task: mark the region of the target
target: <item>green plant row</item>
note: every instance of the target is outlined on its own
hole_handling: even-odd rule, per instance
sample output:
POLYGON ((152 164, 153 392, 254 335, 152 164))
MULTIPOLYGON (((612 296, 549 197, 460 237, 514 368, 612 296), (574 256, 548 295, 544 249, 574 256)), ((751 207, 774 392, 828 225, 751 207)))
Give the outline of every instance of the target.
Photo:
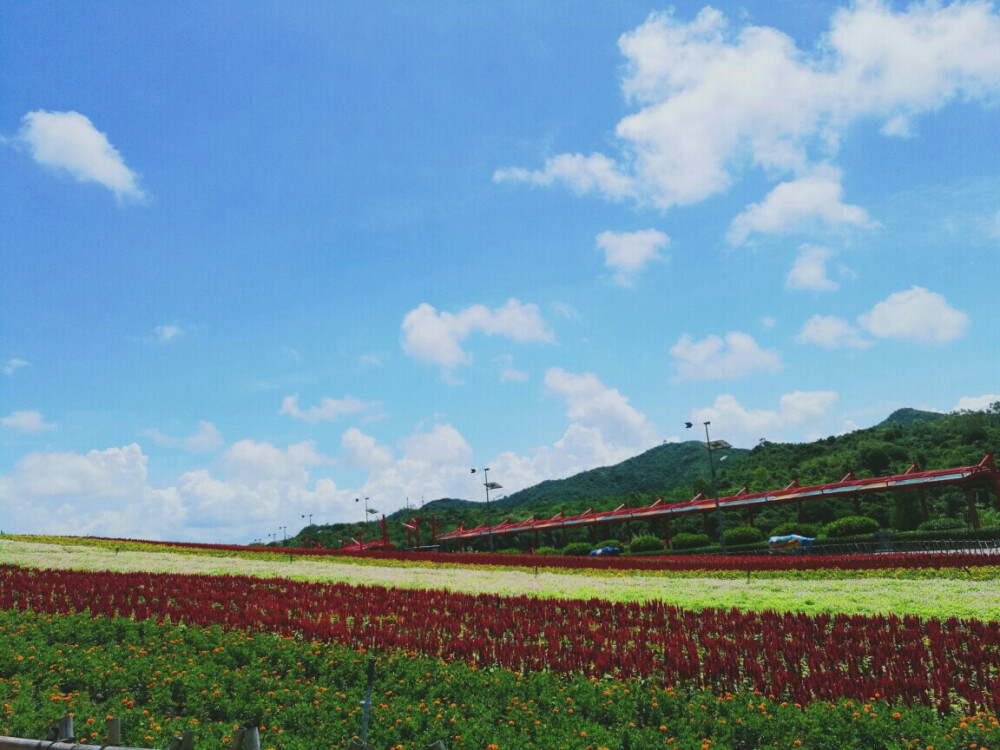
POLYGON ((526 675, 398 653, 370 654, 341 647, 258 633, 193 628, 75 615, 54 616, 0 611, 0 734, 36 738, 65 713, 74 713, 79 743, 101 745, 105 717, 121 718, 125 744, 162 748, 178 731, 194 729, 199 747, 227 746, 237 725, 258 725, 263 748, 294 750, 345 746, 359 733, 368 656, 378 656, 368 739, 378 748, 423 748, 439 739, 449 748, 632 749, 712 746, 729 748, 804 747, 818 750, 991 747, 1000 736, 995 715, 940 716, 930 709, 890 705, 874 696, 871 701, 789 705, 759 694, 664 686, 653 680, 616 681, 559 677, 550 673, 526 675))

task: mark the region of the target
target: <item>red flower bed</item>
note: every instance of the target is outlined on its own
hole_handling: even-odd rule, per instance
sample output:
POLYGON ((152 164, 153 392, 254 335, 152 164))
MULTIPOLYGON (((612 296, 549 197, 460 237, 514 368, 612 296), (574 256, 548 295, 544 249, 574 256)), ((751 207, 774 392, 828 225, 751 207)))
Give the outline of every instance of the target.
POLYGON ((975 552, 891 553, 836 555, 728 555, 613 557, 566 556, 556 555, 462 553, 458 552, 350 551, 327 549, 227 545, 119 539, 103 539, 103 541, 138 543, 172 548, 238 552, 264 552, 302 556, 342 557, 409 562, 425 562, 546 568, 669 571, 771 571, 836 569, 847 570, 945 568, 1000 566, 1000 556, 975 552))
POLYGON ((40 570, 0 566, 0 608, 59 613, 88 610, 95 616, 117 616, 275 632, 377 650, 404 650, 486 666, 497 665, 519 671, 549 670, 590 676, 651 677, 669 685, 687 682, 726 689, 751 688, 798 702, 874 697, 930 705, 946 710, 956 702, 968 711, 1000 709, 1000 622, 889 616, 807 615, 786 613, 707 610, 697 613, 654 602, 644 604, 471 595, 429 590, 403 590, 341 584, 315 584, 276 579, 40 570))

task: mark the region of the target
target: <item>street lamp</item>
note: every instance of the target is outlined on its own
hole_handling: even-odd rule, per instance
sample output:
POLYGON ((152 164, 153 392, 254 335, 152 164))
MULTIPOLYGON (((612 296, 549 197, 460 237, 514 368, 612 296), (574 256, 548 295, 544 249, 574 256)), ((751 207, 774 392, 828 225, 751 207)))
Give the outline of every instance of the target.
POLYGON ((312 520, 313 514, 309 513, 311 514, 302 514, 300 518, 304 519, 308 516, 308 525, 312 527, 312 520))
POLYGON ((288 541, 287 540, 287 526, 283 526, 279 527, 283 534, 283 543, 288 541))
MULTIPOLYGON (((365 514, 363 522, 363 528, 367 536, 367 530, 368 518, 368 514, 376 511, 369 511, 368 507, 368 503, 369 497, 365 497, 363 498, 365 505, 365 514)), ((361 502, 361 498, 355 498, 355 502, 361 502)))
MULTIPOLYGON (((485 467, 482 469, 484 476, 484 484, 486 491, 486 520, 488 529, 489 551, 493 554, 494 548, 492 526, 490 512, 490 503, 489 492, 491 489, 495 490, 503 488, 501 484, 494 482, 489 482, 488 477, 489 467, 485 467)), ((478 469, 472 468, 471 473, 476 473, 478 469)))
MULTIPOLYGON (((704 443, 708 452, 717 523, 722 554, 727 554, 724 532, 724 526, 719 499, 719 495, 714 464, 712 457, 712 450, 727 449, 732 447, 729 443, 724 440, 711 441, 709 434, 709 429, 710 421, 705 421, 704 424, 706 435, 706 442, 704 443)), ((689 422, 685 422, 685 428, 693 428, 693 423, 689 422)))

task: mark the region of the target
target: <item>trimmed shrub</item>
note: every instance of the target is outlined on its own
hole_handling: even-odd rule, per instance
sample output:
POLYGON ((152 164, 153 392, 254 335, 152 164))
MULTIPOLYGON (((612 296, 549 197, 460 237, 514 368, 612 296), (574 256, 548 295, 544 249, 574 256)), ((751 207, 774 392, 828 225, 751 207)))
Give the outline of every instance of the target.
POLYGON ((632 540, 628 546, 628 551, 632 553, 653 552, 665 550, 665 545, 663 541, 656 536, 648 535, 638 537, 632 540))
POLYGON ((589 555, 592 549, 591 545, 586 542, 575 542, 567 545, 562 551, 562 555, 573 556, 584 556, 589 555))
POLYGON ((928 520, 918 525, 917 531, 952 531, 966 528, 966 524, 962 520, 954 518, 940 518, 928 520))
POLYGON ((878 521, 872 518, 864 516, 847 516, 835 520, 827 525, 824 530, 826 537, 833 538, 871 534, 877 532, 880 528, 878 521))
POLYGON ((535 549, 533 554, 540 555, 557 555, 561 554, 561 551, 555 548, 546 546, 542 546, 535 549))
POLYGON ((749 526, 742 526, 728 529, 725 530, 724 535, 727 545, 742 545, 763 541, 763 532, 755 527, 749 526))
POLYGON ((595 549, 600 549, 606 547, 616 547, 620 549, 624 549, 626 547, 619 540, 615 539, 610 539, 608 540, 602 541, 595 545, 594 546, 595 549))
POLYGON ((677 533, 671 540, 671 545, 674 550, 683 550, 709 546, 711 542, 708 534, 677 533))
POLYGON ((790 521, 781 524, 772 529, 769 536, 783 536, 795 534, 806 537, 814 538, 818 535, 820 528, 819 524, 814 524, 795 521, 790 521))

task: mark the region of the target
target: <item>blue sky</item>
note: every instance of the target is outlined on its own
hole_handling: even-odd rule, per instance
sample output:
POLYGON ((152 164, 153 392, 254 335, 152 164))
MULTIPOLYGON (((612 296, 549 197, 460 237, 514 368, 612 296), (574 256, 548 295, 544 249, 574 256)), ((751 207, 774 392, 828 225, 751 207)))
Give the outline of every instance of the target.
POLYGON ((1000 400, 1000 336, 996 262, 1000 241, 1000 10, 992 3, 769 2, 739 4, 368 2, 320 3, 29 3, 0 8, 0 527, 3 531, 244 542, 314 522, 360 520, 359 496, 382 513, 444 496, 484 499, 470 468, 489 466, 503 493, 625 459, 664 441, 696 438, 682 423, 711 421, 712 436, 749 448, 760 439, 802 441, 871 426, 902 405, 948 412, 1000 400))

